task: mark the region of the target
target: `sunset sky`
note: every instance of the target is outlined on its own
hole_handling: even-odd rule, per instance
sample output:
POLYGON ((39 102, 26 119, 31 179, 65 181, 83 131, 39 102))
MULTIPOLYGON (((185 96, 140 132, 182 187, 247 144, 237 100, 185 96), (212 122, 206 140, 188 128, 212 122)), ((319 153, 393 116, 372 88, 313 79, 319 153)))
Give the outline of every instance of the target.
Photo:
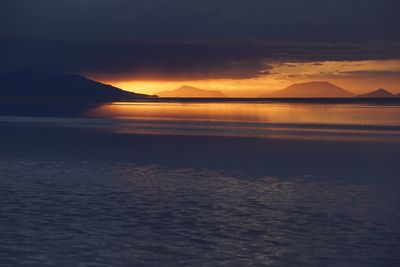
POLYGON ((204 0, 200 1, 174 0, 58 0, 41 0, 35 1, 15 0, 3 2, 0 11, 0 72, 22 69, 76 73, 131 91, 152 94, 162 90, 174 89, 183 85, 189 85, 205 89, 220 90, 230 96, 255 96, 283 88, 291 84, 308 81, 329 81, 357 94, 383 87, 395 93, 400 92, 400 17, 398 13, 400 2, 395 0, 304 0, 204 0))
POLYGON ((221 78, 219 79, 205 79, 151 80, 141 79, 129 80, 110 80, 99 78, 105 82, 127 90, 152 94, 162 90, 172 90, 184 85, 189 85, 204 89, 220 90, 229 96, 240 97, 256 97, 264 93, 281 89, 295 83, 311 81, 328 81, 347 89, 356 94, 374 90, 383 87, 395 93, 400 92, 400 60, 365 60, 363 61, 327 61, 315 62, 293 63, 288 62, 271 64, 271 68, 268 74, 261 74, 255 77, 234 79, 221 78))

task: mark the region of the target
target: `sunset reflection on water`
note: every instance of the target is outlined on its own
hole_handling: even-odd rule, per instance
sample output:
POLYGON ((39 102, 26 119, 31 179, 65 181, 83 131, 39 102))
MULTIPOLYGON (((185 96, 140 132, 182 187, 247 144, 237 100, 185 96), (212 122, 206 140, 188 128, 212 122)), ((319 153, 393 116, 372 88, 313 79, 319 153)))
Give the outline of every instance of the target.
POLYGON ((120 133, 138 134, 217 136, 306 139, 331 140, 351 140, 355 141, 378 140, 400 141, 400 106, 391 105, 345 104, 301 104, 279 103, 240 103, 236 102, 224 103, 149 102, 116 102, 110 104, 106 104, 88 111, 86 116, 112 120, 113 124, 112 131, 120 133))
POLYGON ((243 122, 290 123, 300 124, 304 123, 309 124, 346 124, 369 125, 383 125, 400 126, 400 106, 395 105, 389 106, 361 104, 313 104, 247 103, 191 103, 167 102, 163 103, 155 102, 113 102, 115 103, 105 104, 97 108, 91 110, 86 114, 96 117, 103 117, 121 119, 133 119, 144 118, 178 120, 232 121, 243 122))

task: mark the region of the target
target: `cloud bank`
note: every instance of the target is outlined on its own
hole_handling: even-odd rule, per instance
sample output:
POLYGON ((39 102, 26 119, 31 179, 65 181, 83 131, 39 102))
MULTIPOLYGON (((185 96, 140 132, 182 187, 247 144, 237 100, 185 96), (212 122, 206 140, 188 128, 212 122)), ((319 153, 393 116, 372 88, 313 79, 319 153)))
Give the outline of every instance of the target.
POLYGON ((234 39, 267 39, 297 41, 341 42, 366 41, 400 41, 400 32, 397 27, 400 23, 400 1, 396 0, 33 0, 3 0, 0 4, 0 36, 61 39, 66 40, 130 40, 134 39, 159 40, 183 39, 187 40, 234 39))
POLYGON ((343 61, 374 60, 400 58, 400 43, 394 42, 361 44, 357 43, 326 43, 304 42, 268 41, 240 41, 235 42, 209 41, 176 41, 132 42, 98 41, 66 41, 27 39, 0 39, 0 71, 4 72, 22 69, 29 69, 41 71, 51 71, 86 74, 92 77, 100 77, 104 80, 131 80, 135 79, 150 80, 176 80, 217 79, 221 78, 232 79, 251 78, 270 74, 272 65, 299 62, 343 61))

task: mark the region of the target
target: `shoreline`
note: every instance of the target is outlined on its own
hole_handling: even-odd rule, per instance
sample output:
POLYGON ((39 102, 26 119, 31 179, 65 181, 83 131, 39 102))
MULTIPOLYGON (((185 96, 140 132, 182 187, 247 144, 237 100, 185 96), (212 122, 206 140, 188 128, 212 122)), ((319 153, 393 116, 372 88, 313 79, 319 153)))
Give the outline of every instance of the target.
POLYGON ((191 103, 230 103, 228 102, 237 103, 290 103, 313 104, 364 104, 400 104, 400 97, 380 98, 364 98, 360 97, 340 98, 244 98, 240 97, 236 98, 180 98, 158 97, 150 97, 130 99, 97 100, 81 98, 40 98, 30 97, 8 98, 0 96, 0 103, 37 104, 57 103, 72 104, 103 104, 117 102, 150 102, 159 103, 157 102, 166 103, 172 102, 191 103))

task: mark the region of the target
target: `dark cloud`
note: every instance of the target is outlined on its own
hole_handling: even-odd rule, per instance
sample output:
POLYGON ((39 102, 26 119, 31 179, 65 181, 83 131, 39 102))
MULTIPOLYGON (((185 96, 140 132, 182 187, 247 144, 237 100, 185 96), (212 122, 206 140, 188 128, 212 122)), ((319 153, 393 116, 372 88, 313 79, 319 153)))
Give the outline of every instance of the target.
POLYGON ((53 71, 84 74, 105 79, 115 80, 132 79, 158 79, 163 80, 225 78, 237 79, 254 77, 269 74, 270 64, 275 63, 290 63, 312 62, 330 60, 370 60, 400 58, 400 43, 352 44, 344 44, 297 42, 255 41, 237 42, 146 42, 61 41, 22 39, 0 39, 0 71, 7 71, 25 68, 46 71, 53 71))
POLYGON ((362 70, 358 71, 349 71, 341 72, 338 74, 342 76, 361 77, 377 77, 381 78, 386 77, 391 77, 400 78, 400 71, 389 71, 371 70, 365 71, 366 70, 362 70))
POLYGON ((192 79, 215 78, 231 78, 235 79, 253 77, 268 72, 269 67, 258 57, 259 53, 240 46, 220 43, 166 42, 130 42, 126 43, 120 42, 75 42, 28 40, 3 40, 0 45, 1 56, 3 60, 0 63, 0 70, 5 71, 25 68, 43 71, 54 71, 85 74, 108 79, 130 79, 134 78, 149 79, 192 79))
POLYGON ((400 33, 398 26, 400 22, 400 1, 396 0, 232 0, 34 0, 1 0, 0 5, 0 36, 14 37, 50 38, 68 40, 122 40, 143 39, 150 40, 241 39, 245 38, 302 41, 342 42, 347 41, 400 41, 400 33))
POLYGON ((355 79, 373 78, 377 78, 382 79, 387 78, 396 79, 396 80, 400 79, 400 71, 396 70, 357 70, 353 71, 346 71, 326 72, 322 72, 310 74, 294 74, 286 75, 287 78, 294 79, 299 79, 297 78, 314 80, 323 79, 329 80, 330 79, 357 78, 355 79))
POLYGON ((167 79, 246 78, 269 74, 271 63, 306 62, 329 60, 352 60, 400 58, 400 32, 397 27, 400 23, 400 1, 395 0, 171 0, 4 0, 0 2, 0 44, 0 72, 22 68, 79 73, 110 79, 167 79))

